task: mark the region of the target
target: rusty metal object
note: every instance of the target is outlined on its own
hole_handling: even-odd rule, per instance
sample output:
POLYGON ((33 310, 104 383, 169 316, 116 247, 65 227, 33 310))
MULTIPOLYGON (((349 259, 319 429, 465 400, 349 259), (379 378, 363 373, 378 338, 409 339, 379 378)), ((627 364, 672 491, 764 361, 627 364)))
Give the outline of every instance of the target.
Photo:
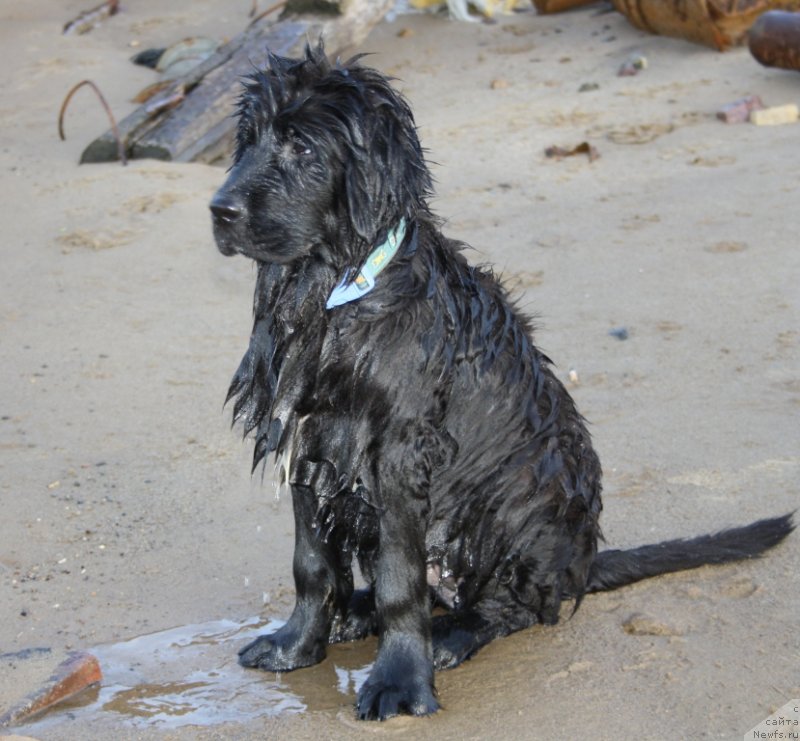
POLYGON ((760 15, 772 9, 800 9, 800 0, 613 0, 614 7, 626 16, 633 25, 650 33, 681 38, 722 51, 743 41, 749 29, 760 15))
POLYGON ((760 16, 748 33, 748 46, 753 57, 761 64, 765 66, 800 71, 800 12, 770 11, 760 16))
POLYGON ((111 126, 111 135, 116 146, 116 154, 122 165, 127 165, 127 160, 125 150, 117 123, 112 111, 103 94, 94 82, 88 79, 80 82, 73 86, 66 95, 59 112, 58 121, 58 132, 60 138, 63 142, 66 138, 64 130, 64 118, 68 104, 77 90, 84 86, 90 87, 97 95, 109 119, 111 126))

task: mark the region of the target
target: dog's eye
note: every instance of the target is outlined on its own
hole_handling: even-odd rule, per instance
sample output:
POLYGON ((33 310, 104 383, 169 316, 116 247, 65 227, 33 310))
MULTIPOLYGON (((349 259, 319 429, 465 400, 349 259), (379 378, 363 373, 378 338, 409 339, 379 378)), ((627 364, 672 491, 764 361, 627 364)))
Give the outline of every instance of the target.
POLYGON ((295 138, 291 141, 291 146, 293 154, 300 156, 306 156, 311 154, 312 150, 307 146, 305 142, 295 138))
POLYGON ((286 141, 288 145, 287 149, 291 151, 294 156, 306 156, 311 154, 311 149, 296 132, 295 129, 290 127, 286 132, 286 141))

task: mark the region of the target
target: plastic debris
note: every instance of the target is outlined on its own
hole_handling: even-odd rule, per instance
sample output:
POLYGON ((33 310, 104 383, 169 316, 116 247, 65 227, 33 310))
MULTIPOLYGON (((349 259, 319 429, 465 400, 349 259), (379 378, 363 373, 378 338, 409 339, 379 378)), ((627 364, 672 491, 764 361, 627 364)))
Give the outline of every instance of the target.
POLYGON ((469 6, 473 7, 483 17, 490 19, 497 13, 509 14, 518 8, 525 8, 528 4, 528 0, 468 0, 430 0, 410 0, 410 6, 418 10, 437 10, 443 6, 447 7, 450 16, 454 19, 462 21, 474 21, 479 20, 479 16, 475 16, 470 13, 469 6))
POLYGON ((641 71, 647 69, 648 64, 647 59, 645 56, 639 53, 632 54, 623 62, 618 71, 618 76, 632 76, 636 75, 641 71))
POLYGON ((751 123, 761 126, 768 125, 778 125, 798 122, 800 112, 796 104, 788 104, 767 108, 760 110, 755 110, 750 113, 750 119, 751 123))

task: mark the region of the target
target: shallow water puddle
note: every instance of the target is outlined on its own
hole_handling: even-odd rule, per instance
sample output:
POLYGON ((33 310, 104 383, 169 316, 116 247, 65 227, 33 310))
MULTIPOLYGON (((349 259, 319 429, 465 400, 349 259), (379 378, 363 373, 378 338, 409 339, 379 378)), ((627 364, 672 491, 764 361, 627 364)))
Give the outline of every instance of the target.
POLYGON ((103 682, 99 688, 82 694, 75 701, 61 705, 26 728, 50 728, 65 720, 107 720, 122 721, 138 727, 155 726, 166 729, 189 725, 209 726, 229 722, 241 722, 264 716, 303 712, 309 704, 316 710, 337 708, 354 702, 355 694, 367 676, 376 646, 372 640, 330 648, 328 658, 320 665, 288 674, 279 674, 242 668, 237 662, 237 650, 259 635, 275 631, 283 621, 252 619, 240 623, 224 620, 180 627, 138 637, 127 641, 95 647, 92 651, 99 661, 103 672, 103 682))

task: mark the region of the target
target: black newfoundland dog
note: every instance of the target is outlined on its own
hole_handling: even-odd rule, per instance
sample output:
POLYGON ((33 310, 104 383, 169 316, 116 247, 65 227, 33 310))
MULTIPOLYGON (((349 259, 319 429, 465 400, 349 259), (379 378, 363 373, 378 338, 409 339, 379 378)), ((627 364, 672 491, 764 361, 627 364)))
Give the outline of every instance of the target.
POLYGON ((254 468, 273 451, 291 488, 296 530, 294 563, 297 606, 279 631, 259 638, 239 653, 244 666, 284 672, 323 661, 327 644, 379 634, 378 656, 356 702, 361 719, 383 719, 403 712, 422 716, 438 710, 433 670, 454 667, 494 639, 537 623, 557 623, 563 599, 577 607, 585 593, 615 588, 657 574, 756 556, 781 541, 793 528, 790 515, 715 534, 623 551, 597 551, 601 505, 601 469, 582 416, 531 338, 531 327, 489 271, 467 264, 458 245, 444 237, 427 204, 432 185, 409 106, 380 73, 356 62, 330 64, 320 43, 299 60, 270 56, 268 67, 247 79, 239 104, 236 155, 227 180, 210 203, 217 245, 224 255, 242 254, 256 261, 255 318, 250 344, 229 389, 235 416, 255 438, 254 468), (352 561, 356 558, 369 588, 354 591, 352 561))

